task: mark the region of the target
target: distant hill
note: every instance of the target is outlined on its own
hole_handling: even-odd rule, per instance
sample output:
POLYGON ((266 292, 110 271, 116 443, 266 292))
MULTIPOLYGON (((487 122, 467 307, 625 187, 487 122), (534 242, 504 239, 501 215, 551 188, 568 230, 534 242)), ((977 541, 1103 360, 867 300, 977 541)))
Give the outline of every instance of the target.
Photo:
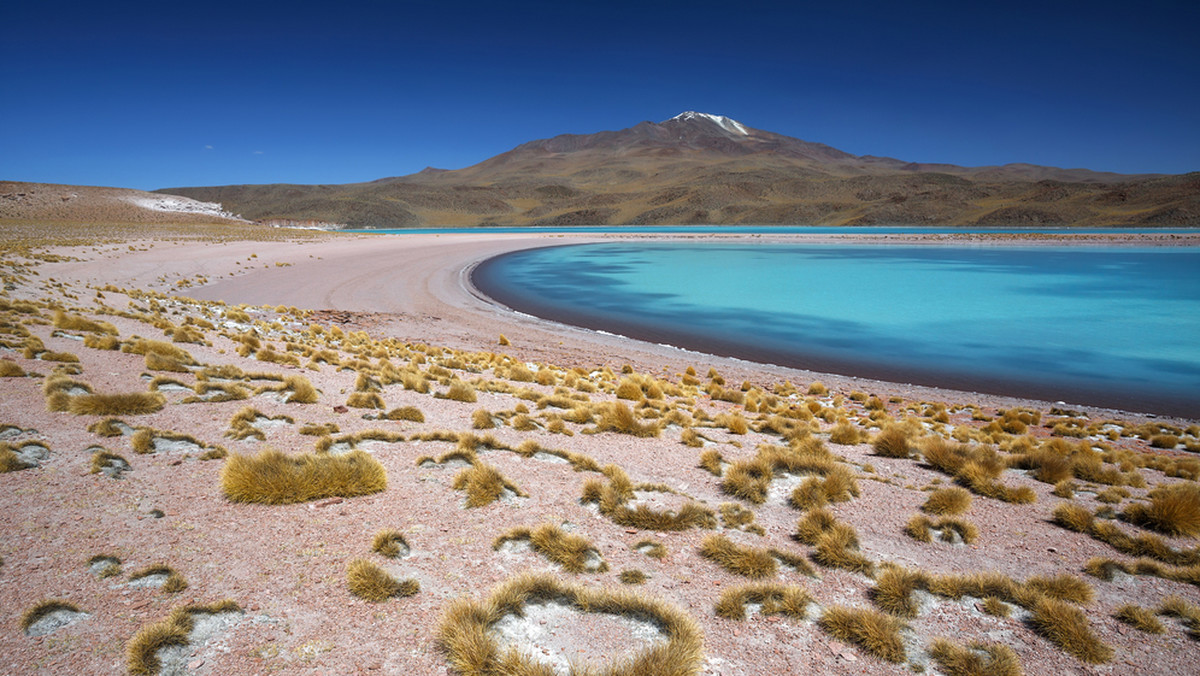
POLYGON ((470 167, 457 170, 426 169, 416 174, 347 185, 245 185, 164 189, 159 192, 215 202, 249 219, 313 220, 363 228, 472 225, 740 224, 1033 226, 1200 225, 1200 172, 1181 175, 1126 175, 1023 164, 981 167, 913 163, 886 157, 856 156, 832 147, 749 127, 727 117, 687 111, 661 123, 643 122, 627 129, 586 134, 568 134, 527 143, 470 167))
POLYGON ((223 210, 220 204, 199 201, 187 197, 146 192, 131 189, 0 181, 0 220, 65 221, 131 223, 202 223, 243 222, 240 218, 223 210))

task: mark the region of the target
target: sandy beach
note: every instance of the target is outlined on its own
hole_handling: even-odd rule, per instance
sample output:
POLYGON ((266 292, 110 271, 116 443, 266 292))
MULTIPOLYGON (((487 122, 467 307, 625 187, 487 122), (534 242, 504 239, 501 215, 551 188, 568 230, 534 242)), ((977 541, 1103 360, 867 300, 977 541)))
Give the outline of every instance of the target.
MULTIPOLYGON (((13 327, 1 355, 23 374, 2 379, 4 441, 32 466, 1 474, 0 521, 7 531, 0 569, 0 673, 122 673, 136 638, 176 610, 232 599, 240 611, 205 614, 182 646, 161 652, 165 673, 457 673, 443 641, 443 616, 455 598, 483 602, 494 588, 529 570, 593 590, 631 589, 679 610, 696 623, 704 644, 689 674, 953 672, 933 653, 936 639, 1004 646, 1027 674, 1187 673, 1198 654, 1184 619, 1159 614, 1164 633, 1148 633, 1114 616, 1130 603, 1154 612, 1172 597, 1200 613, 1196 532, 1159 532, 1123 512, 1155 503, 1154 488, 1193 490, 1200 470, 1196 421, 859 379, 751 363, 635 341, 516 314, 480 296, 468 283, 471 267, 490 256, 531 246, 605 240, 605 236, 455 234, 403 236, 309 235, 276 241, 131 239, 48 249, 57 259, 13 257, 4 302, 6 323, 38 338, 40 349, 13 327), (361 449, 386 472, 386 489, 275 505, 235 501, 221 477, 232 456, 252 456, 268 446, 292 455, 334 456, 361 449), (157 391, 165 402, 158 411, 108 416, 57 410, 47 390, 55 374, 102 392, 157 391), (606 566, 574 574, 521 542, 502 544, 496 538, 547 524, 584 539, 606 566), (666 514, 708 509, 710 522, 678 530, 625 523, 586 497, 624 475, 634 485, 623 506, 666 514), (828 625, 837 607, 892 613, 903 657, 895 663, 828 625), (970 493, 967 534, 922 540, 909 532, 932 494, 955 485, 970 493), (714 610, 723 593, 766 581, 808 594, 804 619, 748 601, 746 620, 730 619, 714 610), (415 594, 372 603, 349 591, 347 569, 358 558, 419 586, 415 594), (796 526, 822 509, 855 533, 834 564, 796 526), (771 450, 820 458, 819 470, 771 465, 758 493, 738 493, 732 479, 771 450), (749 578, 704 553, 714 535, 770 558, 770 574, 749 578), (487 466, 518 488, 481 507, 468 507, 457 476, 487 466), (84 616, 61 615, 61 626, 37 636, 22 630, 22 614, 47 598, 69 600, 84 616), (934 444, 960 442, 996 467, 985 481, 938 463, 934 444), (1052 601, 1083 613, 1086 638, 1064 639, 1043 621, 1052 601), (120 349, 98 349, 56 311, 111 324, 120 349), (194 363, 157 371, 139 339, 164 341, 185 350, 194 363), (908 612, 879 599, 890 570, 913 573, 908 612), (138 582, 137 570, 167 564, 187 581, 181 592, 138 582), (947 593, 951 580, 984 571, 1009 580, 987 592, 947 593), (372 536, 389 527, 405 535, 408 553, 393 559, 372 551, 372 536), (1078 505, 1102 528, 1077 532, 1054 522, 1063 503, 1078 505), (272 385, 300 375, 314 386, 313 403, 290 402, 272 385), (101 446, 131 466, 118 480, 89 469, 101 446), (618 403, 632 408, 643 436, 603 425, 618 403), (877 441, 889 425, 903 430, 912 448, 890 455, 877 441), (202 392, 214 381, 240 386, 245 398, 204 401, 202 392), (118 573, 102 577, 89 562, 101 555, 120 561, 118 573), (104 437, 95 429, 107 417, 119 417, 129 429, 104 437), (1047 452, 1063 457, 1066 478, 1049 480, 1047 452), (1097 558, 1114 562, 1107 580, 1085 572, 1097 558), (1162 545, 1131 550, 1111 530, 1162 545), (474 402, 449 396, 455 383, 471 386, 474 402), (386 414, 407 407, 420 410, 422 421, 386 414), (247 405, 255 435, 234 423, 247 405), (644 540, 662 544, 665 558, 647 556, 644 540), (857 438, 834 441, 835 428, 845 423, 857 438), (644 584, 622 583, 618 574, 637 570, 644 584), (1176 437, 1171 447, 1153 448, 1150 437, 1176 437), (425 393, 402 382, 406 375, 427 383, 425 393), (835 493, 832 475, 854 486, 835 493), (383 408, 357 406, 374 394, 383 408)), ((552 666, 572 661, 602 667, 654 645, 662 626, 536 603, 504 623, 503 641, 552 666)))

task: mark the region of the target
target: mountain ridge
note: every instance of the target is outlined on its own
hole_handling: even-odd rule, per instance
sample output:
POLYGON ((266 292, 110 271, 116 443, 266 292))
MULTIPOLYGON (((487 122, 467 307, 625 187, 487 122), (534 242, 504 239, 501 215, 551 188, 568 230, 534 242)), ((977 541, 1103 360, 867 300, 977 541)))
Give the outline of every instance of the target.
POLYGON ((1016 163, 997 166, 969 167, 940 163, 919 163, 871 155, 857 156, 834 147, 752 127, 726 116, 688 111, 659 123, 644 121, 626 129, 535 139, 470 166, 453 170, 427 168, 414 174, 343 185, 272 184, 165 188, 157 192, 223 204, 225 209, 249 219, 319 221, 359 228, 395 228, 428 226, 753 224, 766 225, 1112 226, 1117 225, 1170 226, 1200 225, 1200 173, 1126 175, 1016 163))

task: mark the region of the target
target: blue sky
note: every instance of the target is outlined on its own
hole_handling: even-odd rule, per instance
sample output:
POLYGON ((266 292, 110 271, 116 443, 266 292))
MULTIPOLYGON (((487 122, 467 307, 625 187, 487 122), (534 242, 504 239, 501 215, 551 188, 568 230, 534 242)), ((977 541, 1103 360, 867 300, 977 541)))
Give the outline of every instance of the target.
POLYGON ((1023 162, 1114 171, 1179 173, 1200 170, 1200 5, 1180 2, 832 3, 726 2, 345 2, 336 3, 122 2, 9 3, 0 22, 0 179, 155 189, 175 186, 247 183, 345 183, 413 173, 427 166, 462 168, 535 138, 629 127, 643 120, 661 121, 687 109, 723 114, 755 127, 828 144, 853 153, 972 165, 1023 162))

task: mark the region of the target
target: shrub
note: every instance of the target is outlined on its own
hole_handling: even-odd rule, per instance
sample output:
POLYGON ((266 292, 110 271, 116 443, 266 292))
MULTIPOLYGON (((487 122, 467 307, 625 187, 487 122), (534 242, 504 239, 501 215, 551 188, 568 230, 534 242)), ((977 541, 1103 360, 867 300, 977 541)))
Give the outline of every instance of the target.
POLYGON ((351 497, 384 491, 387 483, 386 472, 380 463, 361 449, 342 456, 308 454, 288 456, 277 450, 265 448, 255 456, 233 455, 227 460, 221 472, 222 487, 228 499, 237 502, 252 502, 268 504, 288 504, 330 497, 351 497))

